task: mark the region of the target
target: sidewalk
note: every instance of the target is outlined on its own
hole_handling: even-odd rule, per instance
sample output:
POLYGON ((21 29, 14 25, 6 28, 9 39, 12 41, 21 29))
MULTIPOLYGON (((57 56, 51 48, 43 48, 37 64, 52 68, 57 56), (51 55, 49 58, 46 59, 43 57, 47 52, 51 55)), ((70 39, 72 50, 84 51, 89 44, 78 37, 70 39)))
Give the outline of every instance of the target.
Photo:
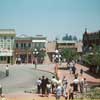
MULTIPOLYGON (((86 78, 89 83, 100 84, 100 78, 98 79, 97 79, 94 77, 86 73, 85 73, 88 69, 88 68, 82 65, 78 64, 76 64, 76 70, 77 68, 76 73, 80 73, 80 69, 82 68, 84 70, 83 77, 86 78)), ((59 69, 58 74, 61 80, 63 76, 66 76, 69 82, 70 81, 73 79, 70 79, 70 75, 68 70, 60 70, 59 69)))

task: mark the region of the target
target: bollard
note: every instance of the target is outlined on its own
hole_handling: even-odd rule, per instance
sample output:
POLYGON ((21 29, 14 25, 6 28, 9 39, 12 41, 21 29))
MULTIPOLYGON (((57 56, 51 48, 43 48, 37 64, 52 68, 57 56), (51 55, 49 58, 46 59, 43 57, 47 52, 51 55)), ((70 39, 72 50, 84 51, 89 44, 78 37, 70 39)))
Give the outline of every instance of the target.
POLYGON ((0 84, 0 97, 2 94, 2 86, 0 84))

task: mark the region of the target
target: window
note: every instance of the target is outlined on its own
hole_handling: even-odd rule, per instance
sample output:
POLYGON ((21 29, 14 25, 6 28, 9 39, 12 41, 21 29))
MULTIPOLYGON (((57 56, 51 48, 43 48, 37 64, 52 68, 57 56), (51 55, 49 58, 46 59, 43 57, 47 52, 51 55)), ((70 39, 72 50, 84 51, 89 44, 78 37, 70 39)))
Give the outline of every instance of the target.
POLYGON ((4 57, 4 62, 6 59, 6 57, 4 57))
POLYGON ((26 43, 24 43, 24 48, 26 48, 26 43))
POLYGON ((16 43, 16 48, 18 48, 18 43, 16 43))
POLYGON ((0 42, 3 42, 3 39, 1 39, 0 42))
POLYGON ((31 46, 30 42, 28 45, 29 49, 31 46))
POLYGON ((6 36, 4 36, 4 39, 6 39, 6 36))
POLYGON ((3 45, 0 46, 2 49, 3 47, 3 45))
POLYGON ((13 36, 11 38, 13 41, 13 36))
POLYGON ((21 48, 23 48, 23 43, 21 43, 21 48))
POLYGON ((0 57, 1 59, 0 60, 3 61, 3 56, 0 57))

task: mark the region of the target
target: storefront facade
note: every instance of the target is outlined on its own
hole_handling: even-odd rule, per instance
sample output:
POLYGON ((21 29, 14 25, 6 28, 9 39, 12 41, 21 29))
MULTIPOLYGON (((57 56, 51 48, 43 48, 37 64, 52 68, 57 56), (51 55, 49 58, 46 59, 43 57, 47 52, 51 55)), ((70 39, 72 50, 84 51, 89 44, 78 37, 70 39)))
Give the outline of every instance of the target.
POLYGON ((13 50, 14 46, 14 42, 16 34, 14 29, 0 29, 0 63, 3 64, 1 63, 6 64, 13 64, 14 63, 14 59, 13 55, 14 49, 13 50))

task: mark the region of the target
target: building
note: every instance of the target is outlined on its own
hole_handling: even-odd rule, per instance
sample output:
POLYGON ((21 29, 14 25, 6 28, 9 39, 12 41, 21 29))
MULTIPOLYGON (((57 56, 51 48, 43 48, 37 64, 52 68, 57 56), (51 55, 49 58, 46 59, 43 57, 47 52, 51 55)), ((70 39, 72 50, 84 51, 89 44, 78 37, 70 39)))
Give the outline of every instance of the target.
POLYGON ((77 51, 77 48, 76 43, 78 42, 74 41, 64 41, 66 40, 59 41, 58 39, 57 43, 57 47, 59 51, 60 50, 64 48, 69 48, 74 50, 77 51))
POLYGON ((49 41, 47 44, 47 51, 46 49, 47 53, 48 56, 50 61, 54 60, 52 58, 52 57, 55 52, 56 48, 56 42, 54 41, 49 41))
POLYGON ((38 49, 45 48, 46 50, 47 44, 47 38, 41 35, 37 35, 34 37, 32 37, 32 47, 35 48, 40 48, 38 49))
POLYGON ((0 29, 0 63, 9 64, 10 63, 14 63, 14 55, 13 57, 14 49, 14 42, 16 34, 15 30, 13 29, 0 29))
POLYGON ((60 53, 60 50, 65 48, 69 48, 73 50, 74 50, 80 54, 82 54, 82 47, 83 45, 81 41, 78 42, 74 41, 69 41, 61 40, 63 41, 57 40, 56 41, 50 42, 48 42, 47 47, 47 53, 51 61, 52 61, 52 57, 55 52, 56 49, 58 49, 60 53))
POLYGON ((16 37, 15 42, 15 54, 14 52, 15 58, 15 62, 18 63, 32 63, 32 37, 27 36, 23 34, 21 35, 16 37))
POLYGON ((17 62, 22 63, 33 63, 34 61, 34 56, 33 51, 36 49, 34 48, 39 49, 45 50, 44 49, 46 50, 46 41, 47 43, 46 37, 44 37, 40 35, 34 37, 30 37, 23 34, 21 35, 16 37, 15 42, 15 60, 17 64, 17 62))
POLYGON ((93 45, 100 46, 100 31, 96 32, 89 32, 91 33, 87 32, 87 29, 85 29, 85 31, 83 35, 83 51, 86 52, 90 50, 93 46, 93 45))

